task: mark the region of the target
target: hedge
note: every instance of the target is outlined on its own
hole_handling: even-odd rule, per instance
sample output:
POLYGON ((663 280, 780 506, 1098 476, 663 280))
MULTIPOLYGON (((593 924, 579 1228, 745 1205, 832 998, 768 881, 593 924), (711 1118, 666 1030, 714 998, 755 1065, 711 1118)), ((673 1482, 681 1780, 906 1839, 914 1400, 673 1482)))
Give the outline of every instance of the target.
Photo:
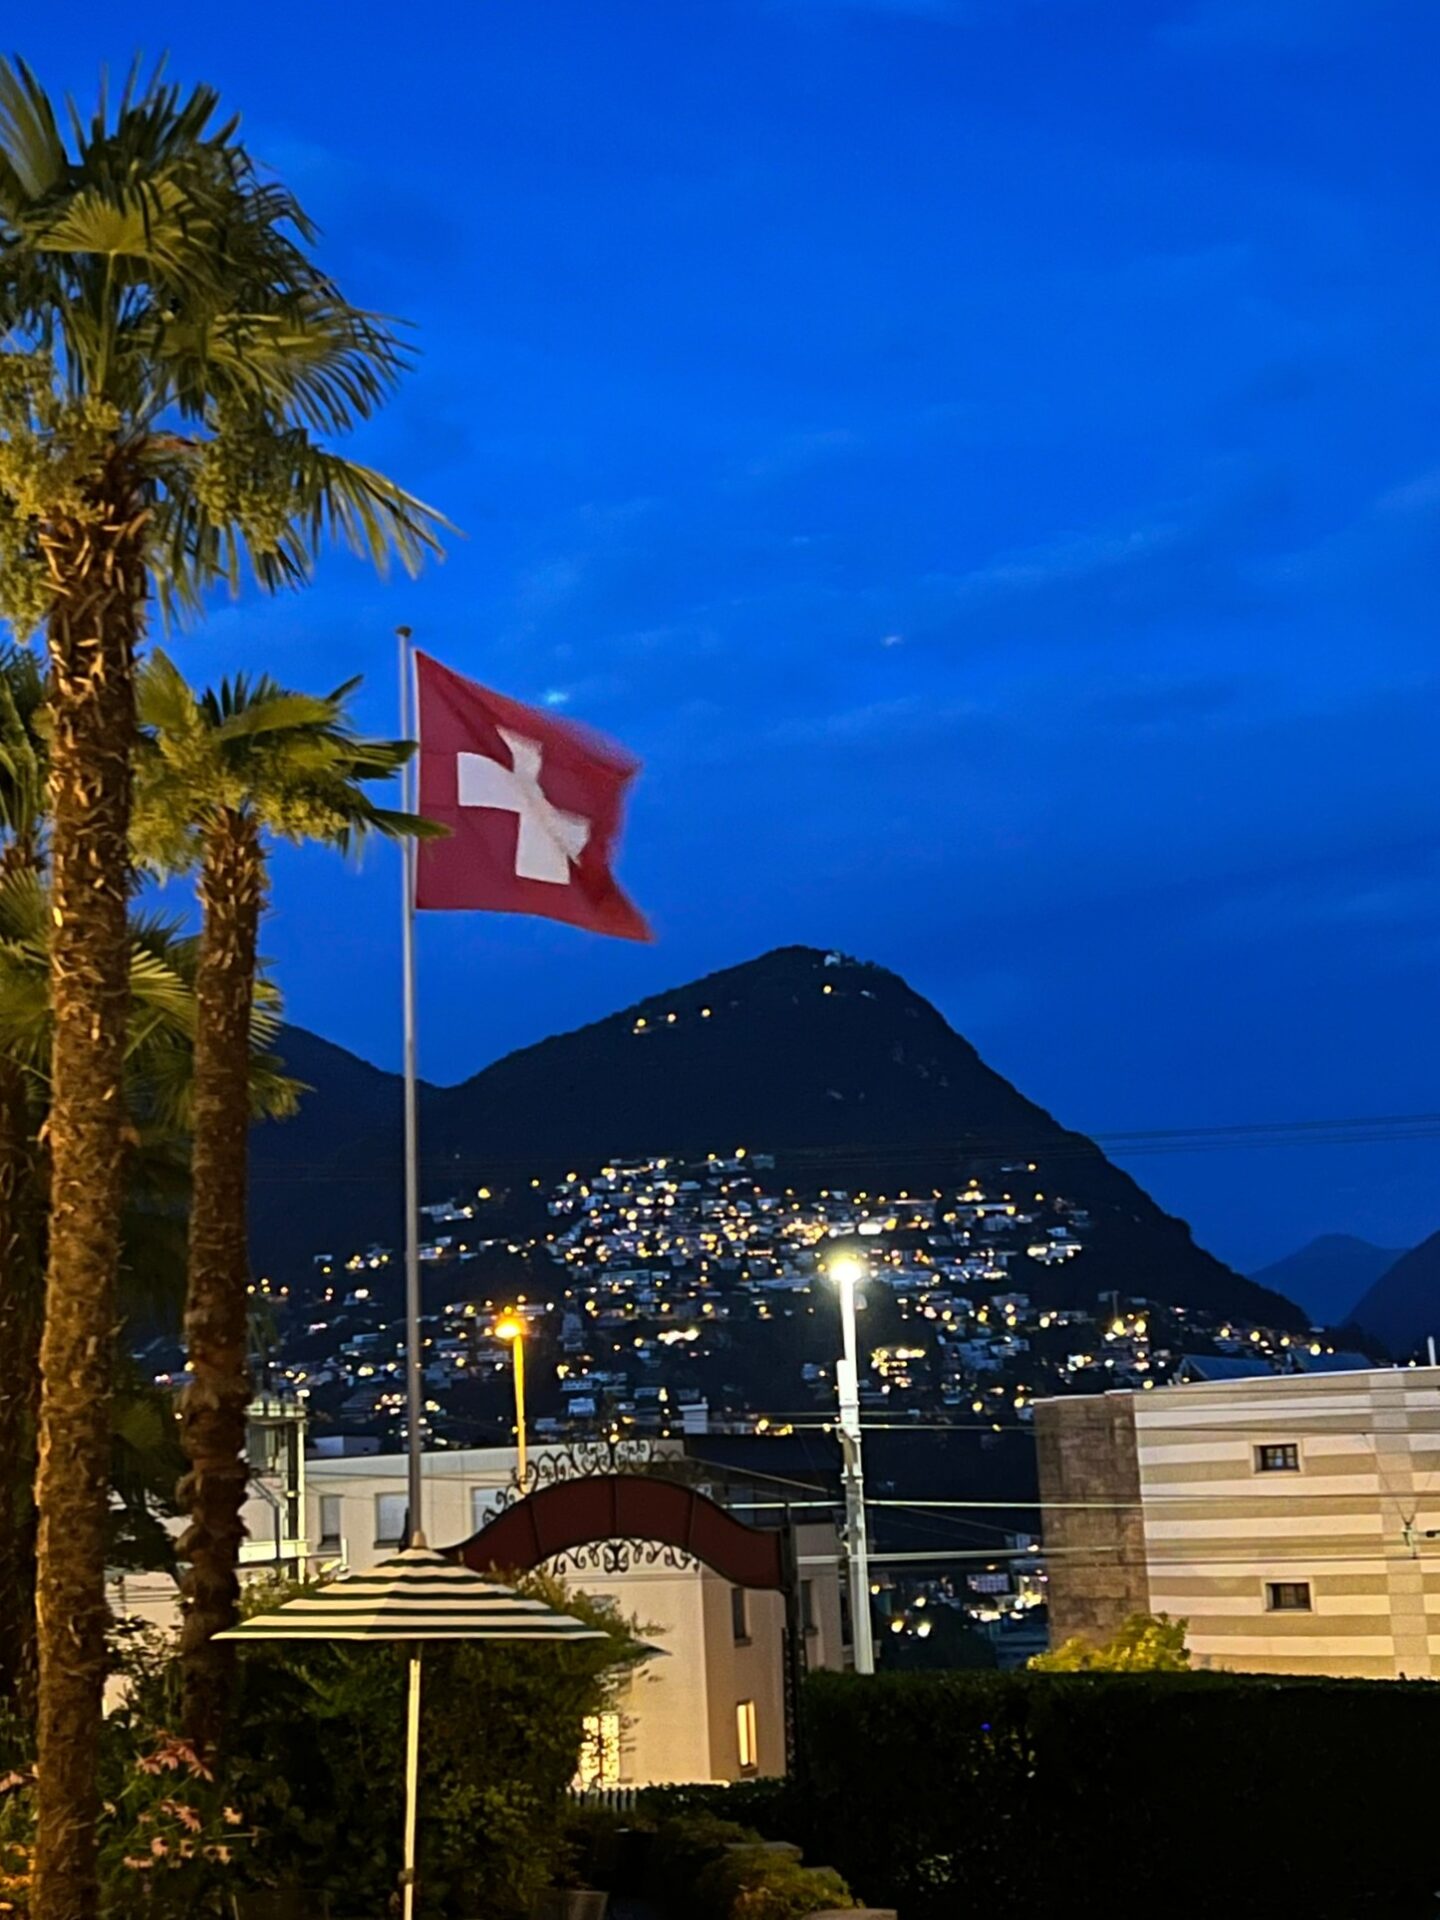
POLYGON ((765 1851, 758 1831, 703 1811, 690 1811, 663 1821, 655 1835, 646 1888, 668 1914, 688 1920, 802 1920, 805 1915, 854 1905, 844 1880, 831 1869, 806 1867, 795 1860, 765 1851))
POLYGON ((903 1920, 1027 1920, 1034 1915, 1167 1915, 1396 1917, 1435 1915, 1440 1874, 1430 1843, 1440 1756, 1440 1687, 1425 1683, 1316 1680, 1213 1674, 1005 1674, 966 1672, 856 1676, 821 1673, 807 1681, 804 1710, 804 1773, 785 1800, 788 1836, 804 1844, 807 1857, 830 1861, 875 1904, 897 1906, 903 1920))

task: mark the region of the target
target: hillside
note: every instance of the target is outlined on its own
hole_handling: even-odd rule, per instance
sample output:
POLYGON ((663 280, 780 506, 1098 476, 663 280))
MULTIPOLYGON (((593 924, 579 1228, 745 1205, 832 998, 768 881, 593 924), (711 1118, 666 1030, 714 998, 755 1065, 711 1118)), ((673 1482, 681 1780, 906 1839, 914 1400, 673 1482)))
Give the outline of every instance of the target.
POLYGON ((1355 1236, 1340 1234, 1321 1235, 1291 1254, 1251 1274, 1251 1279, 1301 1304, 1319 1325, 1339 1325, 1348 1321, 1355 1303, 1401 1256, 1402 1249, 1380 1247, 1355 1236))
POLYGON ((1414 1352, 1423 1352, 1427 1336, 1434 1335, 1440 1342, 1440 1231, 1399 1257, 1360 1298, 1347 1317, 1386 1344, 1395 1359, 1404 1361, 1414 1352))
MULTIPOLYGON (((1291 1326, 1307 1317, 1288 1300, 1240 1276, 1195 1245, 1187 1225, 1166 1214, 1089 1140, 1068 1130, 993 1071, 932 1007, 892 972, 811 949, 786 948, 647 1000, 599 1022, 511 1055, 455 1087, 422 1089, 422 1200, 440 1200, 483 1184, 528 1195, 531 1181, 618 1156, 648 1152, 703 1153, 743 1144, 773 1152, 786 1179, 796 1185, 846 1184, 874 1189, 957 1178, 977 1164, 1035 1163, 1038 1178, 1092 1216, 1084 1272, 1071 1283, 1091 1299, 1103 1288, 1291 1326)), ((400 1083, 311 1035, 290 1031, 278 1048, 296 1074, 314 1086, 300 1121, 256 1130, 253 1243, 259 1270, 300 1278, 317 1250, 344 1252, 378 1239, 394 1245, 400 1236, 400 1083)))

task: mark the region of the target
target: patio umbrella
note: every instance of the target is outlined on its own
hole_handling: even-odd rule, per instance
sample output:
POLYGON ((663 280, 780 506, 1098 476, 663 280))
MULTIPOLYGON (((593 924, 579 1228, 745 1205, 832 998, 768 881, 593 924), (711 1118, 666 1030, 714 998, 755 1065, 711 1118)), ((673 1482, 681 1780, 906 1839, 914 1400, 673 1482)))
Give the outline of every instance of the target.
MULTIPOLYGON (((379 1640, 419 1642, 430 1640, 550 1641, 564 1643, 607 1638, 605 1634, 537 1600, 480 1577, 420 1543, 368 1570, 345 1574, 216 1636, 220 1639, 257 1642, 288 1640, 379 1640)), ((403 1890, 404 1920, 412 1920, 414 1906, 421 1672, 418 1643, 409 1661, 403 1890)))

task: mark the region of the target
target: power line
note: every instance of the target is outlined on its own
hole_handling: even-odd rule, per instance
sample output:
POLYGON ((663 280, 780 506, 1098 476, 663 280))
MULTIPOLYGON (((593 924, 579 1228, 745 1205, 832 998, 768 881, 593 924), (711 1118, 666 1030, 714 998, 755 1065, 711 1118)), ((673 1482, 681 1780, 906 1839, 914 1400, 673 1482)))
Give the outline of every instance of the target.
MULTIPOLYGON (((1096 1148, 1129 1156, 1266 1145, 1338 1145, 1440 1139, 1440 1113, 1423 1112, 1100 1131, 1087 1136, 1065 1128, 1057 1134, 977 1133, 956 1139, 886 1144, 850 1142, 805 1146, 767 1146, 762 1150, 787 1164, 864 1158, 867 1164, 899 1166, 921 1159, 948 1158, 988 1160, 1038 1152, 1044 1161, 1096 1158, 1096 1148)), ((472 1165, 483 1165, 490 1173, 535 1179, 537 1162, 565 1158, 551 1150, 522 1157, 467 1149, 463 1157, 421 1158, 422 1172, 454 1179, 472 1165)), ((326 1160, 287 1160, 283 1168, 255 1167, 252 1184, 305 1184, 313 1179, 333 1184, 374 1185, 374 1169, 347 1171, 326 1160)), ((667 1156, 685 1167, 705 1166, 703 1157, 667 1156)))

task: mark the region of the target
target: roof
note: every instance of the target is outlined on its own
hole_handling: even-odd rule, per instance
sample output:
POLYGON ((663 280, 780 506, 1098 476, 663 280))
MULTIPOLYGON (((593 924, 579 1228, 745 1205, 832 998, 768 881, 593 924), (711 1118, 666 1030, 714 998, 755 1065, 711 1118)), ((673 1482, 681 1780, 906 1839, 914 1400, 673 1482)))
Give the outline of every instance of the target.
POLYGON ((1175 1384, 1198 1383, 1266 1376, 1273 1376, 1274 1370, 1263 1358, 1243 1355, 1183 1355, 1172 1378, 1175 1384))
POLYGON ((1299 1372, 1320 1374, 1377 1369, 1377 1363, 1366 1355, 1353 1351, 1324 1352, 1317 1355, 1305 1350, 1292 1350, 1294 1368, 1299 1372))

